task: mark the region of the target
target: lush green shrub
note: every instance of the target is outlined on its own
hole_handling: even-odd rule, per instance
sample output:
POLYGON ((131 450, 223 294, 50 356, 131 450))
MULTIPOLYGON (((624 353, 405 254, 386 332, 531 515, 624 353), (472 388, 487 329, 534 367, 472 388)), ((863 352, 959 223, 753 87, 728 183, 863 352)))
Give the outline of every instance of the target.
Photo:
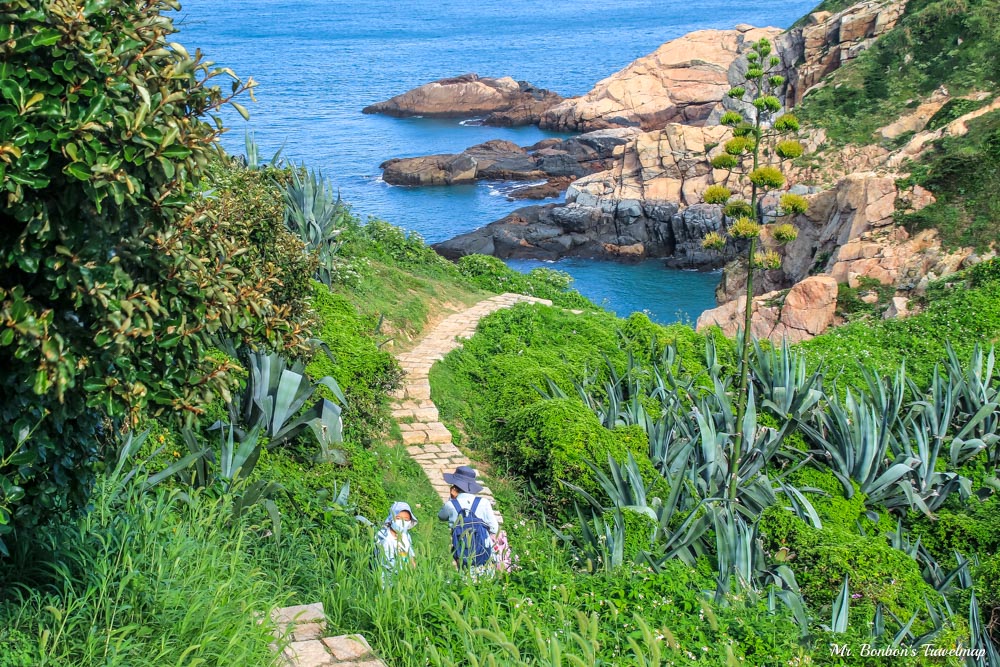
POLYGON ((318 321, 314 335, 326 344, 333 356, 333 360, 322 351, 317 352, 306 370, 314 379, 328 375, 334 377, 346 395, 347 406, 343 414, 346 437, 367 444, 380 436, 388 425, 388 394, 399 386, 402 372, 392 355, 378 348, 376 331, 378 323, 372 318, 360 315, 352 304, 343 296, 331 293, 326 287, 318 283, 313 283, 312 302, 318 321))
POLYGON ((432 395, 446 421, 462 424, 474 441, 489 442, 495 439, 497 427, 517 410, 542 399, 536 387, 545 389, 549 378, 570 395, 574 392, 572 383, 603 368, 605 354, 622 368, 625 362, 616 331, 616 319, 609 313, 578 315, 560 309, 524 304, 496 312, 481 320, 476 335, 433 367, 431 373, 432 395))
MULTIPOLYGON (((150 411, 183 410, 196 413, 215 395, 232 387, 231 369, 203 357, 213 335, 224 334, 278 345, 301 343, 300 329, 287 305, 272 302, 266 273, 248 276, 238 269, 239 249, 200 193, 209 185, 205 172, 221 129, 203 120, 229 100, 213 80, 229 70, 215 70, 170 41, 172 17, 161 12, 168 5, 125 0, 110 10, 102 2, 79 6, 56 1, 13 0, 0 7, 0 55, 3 83, 0 99, 0 170, 5 192, 4 233, 0 241, 0 317, 5 323, 0 349, 6 379, 0 393, 0 541, 16 525, 27 526, 85 500, 97 451, 99 411, 134 420, 143 405, 150 411)), ((234 95, 248 86, 235 80, 234 95)))
MULTIPOLYGON (((637 555, 641 552, 650 550, 653 534, 657 523, 648 515, 626 508, 621 510, 624 521, 624 532, 625 538, 623 550, 623 554, 625 562, 634 562, 637 555)), ((614 512, 606 511, 602 518, 609 525, 614 525, 614 512)))
POLYGON ((968 274, 970 281, 972 287, 980 287, 991 282, 1000 282, 1000 259, 993 259, 981 262, 975 265, 968 270, 968 274))
POLYGON ((592 471, 585 462, 606 463, 609 456, 620 462, 625 461, 629 452, 638 460, 648 482, 656 475, 647 456, 648 443, 634 427, 612 431, 603 427, 590 409, 574 398, 541 401, 523 408, 510 416, 496 445, 498 458, 514 472, 527 479, 546 495, 553 508, 567 507, 578 495, 558 482, 563 481, 576 485, 598 498, 604 497, 592 471))
POLYGON ((954 555, 956 551, 968 558, 975 554, 981 555, 994 553, 1000 550, 1000 497, 992 496, 983 502, 974 497, 962 502, 961 506, 953 508, 946 507, 936 512, 936 520, 928 521, 917 515, 911 516, 910 529, 914 539, 919 537, 923 545, 942 563, 955 561, 954 555))
POLYGON ((236 160, 223 159, 210 162, 209 180, 214 196, 207 201, 208 208, 218 220, 225 234, 241 251, 234 259, 234 265, 246 274, 257 278, 259 291, 270 294, 271 300, 288 308, 292 316, 301 320, 307 316, 310 296, 313 290, 311 279, 316 270, 317 259, 314 253, 307 252, 303 242, 288 229, 284 222, 285 208, 282 198, 281 184, 288 180, 288 171, 269 167, 254 169, 243 168, 236 160))
POLYGON ((370 220, 366 225, 360 225, 355 221, 353 225, 349 225, 345 233, 343 254, 359 254, 397 266, 413 268, 417 267, 426 268, 432 267, 443 275, 457 276, 457 272, 452 264, 438 254, 426 244, 419 233, 405 230, 381 220, 370 220))
POLYGON ((345 528, 354 523, 354 513, 335 506, 334 500, 346 482, 350 484, 349 505, 357 508, 357 512, 376 523, 381 521, 390 504, 382 479, 384 466, 378 454, 350 442, 345 442, 343 450, 348 462, 344 465, 313 461, 308 452, 289 451, 282 449, 263 451, 255 470, 256 478, 278 483, 285 492, 276 494, 275 499, 283 515, 294 521, 306 520, 322 530, 335 524, 343 533, 345 528))
POLYGON ((789 483, 801 490, 807 488, 818 489, 821 493, 812 493, 807 496, 817 512, 824 527, 856 533, 860 524, 867 530, 873 528, 871 521, 864 516, 867 509, 865 505, 866 497, 855 485, 854 495, 849 499, 845 497, 842 483, 825 467, 806 466, 791 474, 788 479, 789 483))
POLYGON ((0 655, 0 667, 33 667, 37 662, 37 654, 36 650, 37 641, 33 641, 27 634, 15 628, 0 629, 0 646, 4 647, 0 655))
POLYGON ((899 617, 908 619, 916 612, 925 610, 924 596, 931 600, 936 599, 937 593, 923 581, 917 562, 903 552, 892 548, 884 537, 877 535, 863 536, 854 531, 829 524, 818 530, 781 508, 773 507, 765 511, 761 521, 761 530, 766 550, 775 551, 784 547, 789 551, 790 565, 805 598, 813 609, 829 609, 840 590, 845 574, 850 576, 851 606, 851 624, 863 630, 872 619, 876 604, 880 602, 899 617))

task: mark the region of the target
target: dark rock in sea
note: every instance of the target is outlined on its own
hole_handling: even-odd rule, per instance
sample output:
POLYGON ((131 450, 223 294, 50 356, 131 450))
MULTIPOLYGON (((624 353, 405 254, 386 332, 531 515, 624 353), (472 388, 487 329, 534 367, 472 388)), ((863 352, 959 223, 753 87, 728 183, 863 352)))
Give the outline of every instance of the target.
POLYGON ((520 200, 545 199, 559 197, 567 188, 574 178, 567 176, 551 177, 544 183, 536 185, 529 185, 513 189, 507 194, 507 198, 511 200, 520 200))
POLYGON ((721 229, 722 219, 718 206, 696 205, 681 210, 676 203, 635 203, 609 211, 574 203, 524 207, 487 226, 434 245, 434 250, 451 260, 473 253, 490 254, 501 258, 554 260, 564 257, 582 257, 612 259, 668 258, 668 265, 677 268, 715 269, 723 266, 731 257, 701 249, 701 240, 707 232, 721 229))
POLYGON ((564 140, 549 139, 523 149, 510 141, 494 140, 471 147, 462 153, 391 159, 381 165, 384 181, 391 184, 416 186, 461 184, 481 180, 526 181, 546 181, 545 185, 513 196, 517 198, 539 198, 557 196, 574 180, 588 174, 608 169, 614 161, 617 149, 630 141, 637 131, 629 129, 617 129, 595 132, 564 140))
POLYGON ((365 107, 363 113, 407 117, 419 116, 445 118, 470 118, 484 115, 483 124, 499 126, 513 126, 537 124, 542 113, 563 100, 558 94, 509 77, 497 78, 480 77, 475 74, 465 74, 428 83, 384 101, 365 107))

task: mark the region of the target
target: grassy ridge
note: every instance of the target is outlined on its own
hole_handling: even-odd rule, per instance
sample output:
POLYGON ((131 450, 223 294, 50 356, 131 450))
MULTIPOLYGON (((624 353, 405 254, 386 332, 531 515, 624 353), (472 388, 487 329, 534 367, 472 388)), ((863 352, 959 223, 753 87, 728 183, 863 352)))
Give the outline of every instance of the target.
POLYGON ((826 129, 828 138, 836 145, 847 143, 869 144, 874 141, 873 132, 904 114, 939 87, 944 86, 954 96, 978 90, 996 90, 1000 82, 1000 7, 992 0, 909 0, 897 26, 854 60, 836 71, 826 85, 808 93, 796 113, 811 125, 826 129))

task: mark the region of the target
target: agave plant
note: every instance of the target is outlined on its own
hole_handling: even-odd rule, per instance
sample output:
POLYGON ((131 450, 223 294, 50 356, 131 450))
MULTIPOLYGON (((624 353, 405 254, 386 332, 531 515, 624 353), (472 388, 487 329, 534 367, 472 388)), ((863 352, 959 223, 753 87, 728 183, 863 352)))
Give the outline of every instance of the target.
POLYGON ((893 435, 891 426, 894 421, 884 407, 881 414, 863 393, 857 397, 848 389, 844 405, 830 399, 826 410, 819 414, 812 425, 804 425, 803 430, 820 448, 816 453, 830 464, 831 471, 841 483, 847 498, 854 496, 854 481, 866 495, 870 505, 896 509, 910 508, 915 493, 909 479, 911 470, 920 465, 920 459, 902 454, 890 463, 888 456, 893 435))
POLYGON ((246 148, 245 162, 246 168, 252 170, 261 170, 268 166, 281 169, 283 162, 280 156, 284 149, 284 145, 273 155, 269 161, 263 161, 253 131, 247 131, 245 135, 245 150, 246 148))
POLYGON ((761 406, 771 410, 791 424, 797 421, 804 421, 819 404, 824 395, 822 391, 821 373, 817 370, 811 375, 807 373, 805 355, 791 350, 784 339, 780 351, 772 347, 763 348, 758 340, 753 339, 754 353, 750 360, 754 383, 758 390, 762 401, 761 406))
POLYGON ((267 438, 269 450, 285 444, 307 429, 311 430, 320 446, 320 459, 344 463, 343 452, 337 447, 342 441, 342 406, 346 405, 346 400, 335 380, 327 375, 315 384, 305 375, 304 364, 295 361, 290 368, 287 362, 280 354, 254 351, 249 353, 248 363, 250 372, 247 386, 240 399, 229 406, 232 424, 240 425, 235 434, 242 440, 249 429, 260 428, 261 434, 267 438), (322 397, 306 409, 306 404, 314 395, 317 385, 326 387, 340 404, 340 406, 322 397))
POLYGON ((343 229, 348 212, 339 195, 334 196, 332 188, 320 172, 312 171, 307 172, 303 169, 291 169, 291 179, 284 192, 285 206, 285 225, 306 244, 307 250, 317 253, 319 259, 318 280, 329 287, 333 283, 336 257, 340 245, 338 239, 343 229))
POLYGON ((933 424, 929 423, 925 413, 921 413, 917 420, 909 419, 899 439, 901 454, 909 460, 916 459, 917 463, 912 469, 911 475, 913 492, 904 491, 911 505, 930 517, 942 506, 952 492, 960 490, 963 500, 971 495, 971 481, 955 472, 937 470, 937 463, 943 444, 943 437, 936 437, 933 424))
POLYGON ((977 598, 973 589, 970 599, 969 612, 969 625, 971 638, 970 647, 971 651, 982 652, 982 657, 978 659, 972 656, 966 658, 966 666, 971 667, 978 667, 982 665, 989 667, 1000 667, 1000 648, 993 641, 990 634, 990 626, 983 624, 979 614, 979 607, 977 598))
POLYGON ((946 344, 948 374, 957 389, 955 393, 956 413, 954 417, 955 426, 960 428, 952 445, 953 465, 961 465, 954 460, 962 462, 973 457, 981 450, 990 451, 990 459, 993 464, 1000 465, 1000 389, 994 376, 995 352, 992 346, 984 359, 983 351, 979 344, 975 345, 968 365, 963 366, 950 344, 946 344))
POLYGON ((625 520, 620 508, 615 508, 611 511, 612 523, 607 522, 601 512, 591 511, 589 517, 577 503, 575 509, 578 521, 579 535, 570 535, 552 526, 553 532, 573 553, 578 563, 584 564, 589 572, 610 571, 624 565, 625 520))

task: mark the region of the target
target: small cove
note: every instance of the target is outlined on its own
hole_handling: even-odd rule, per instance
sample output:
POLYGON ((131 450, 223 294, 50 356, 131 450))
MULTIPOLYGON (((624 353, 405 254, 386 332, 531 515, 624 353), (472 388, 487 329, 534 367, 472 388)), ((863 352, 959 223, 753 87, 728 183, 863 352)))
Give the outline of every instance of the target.
MULTIPOLYGON (((582 94, 600 80, 671 39, 701 28, 730 28, 739 23, 786 26, 813 7, 815 0, 798 0, 768 5, 735 0, 708 0, 700 4, 619 0, 539 3, 513 0, 466 3, 450 0, 409 5, 391 0, 351 3, 340 0, 244 0, 224 4, 210 0, 186 0, 177 19, 182 44, 202 50, 209 59, 259 81, 256 104, 244 99, 252 120, 246 124, 233 110, 222 114, 230 131, 221 142, 230 154, 244 153, 244 131, 252 128, 264 157, 283 147, 282 157, 323 171, 358 215, 377 217, 417 232, 431 243, 486 225, 524 204, 507 200, 511 184, 483 183, 474 186, 415 188, 389 186, 380 179, 379 163, 390 158, 456 152, 491 139, 505 139, 525 146, 555 134, 534 128, 492 128, 456 120, 406 119, 362 115, 361 108, 432 80, 474 71, 484 76, 512 76, 569 96, 582 94)), ((656 260, 627 265, 570 258, 558 263, 510 262, 519 271, 545 265, 574 275, 576 289, 621 315, 644 309, 660 323, 694 318, 713 305, 718 274, 667 270, 656 260)))

